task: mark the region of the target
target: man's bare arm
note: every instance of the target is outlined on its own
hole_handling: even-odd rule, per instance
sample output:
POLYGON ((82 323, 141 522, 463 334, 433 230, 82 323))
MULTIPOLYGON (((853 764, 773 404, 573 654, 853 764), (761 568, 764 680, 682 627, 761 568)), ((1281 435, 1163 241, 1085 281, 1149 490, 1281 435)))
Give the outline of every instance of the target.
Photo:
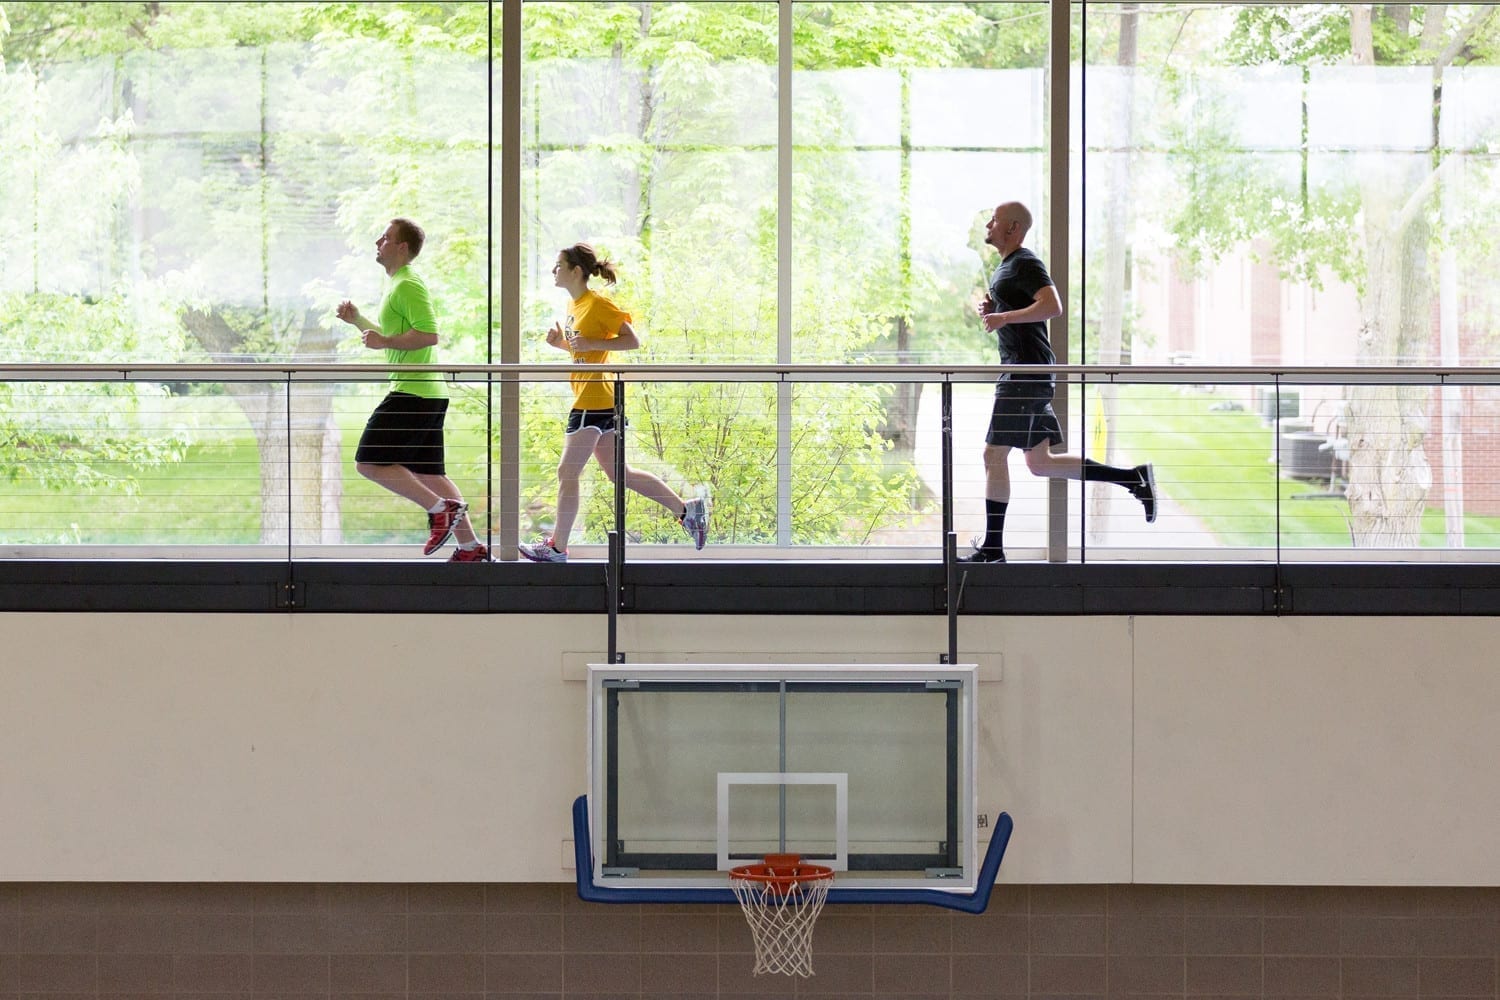
POLYGON ((366 346, 375 349, 416 350, 437 345, 439 339, 437 334, 413 329, 397 336, 386 336, 373 329, 365 329, 363 339, 366 346))
POLYGON ((1047 285, 1038 291, 1032 303, 1023 309, 1001 312, 986 313, 983 318, 987 330, 994 331, 1012 323, 1045 322, 1062 315, 1062 307, 1055 286, 1047 285))
POLYGON ((376 325, 367 320, 352 302, 345 300, 336 308, 336 314, 339 319, 356 327, 361 330, 374 329, 376 325))

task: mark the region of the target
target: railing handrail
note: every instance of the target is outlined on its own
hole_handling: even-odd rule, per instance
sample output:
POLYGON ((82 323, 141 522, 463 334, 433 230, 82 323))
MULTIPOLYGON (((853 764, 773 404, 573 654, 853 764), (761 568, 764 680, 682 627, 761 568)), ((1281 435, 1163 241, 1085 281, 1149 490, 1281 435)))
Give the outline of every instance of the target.
POLYGON ((530 377, 549 382, 582 372, 611 374, 626 382, 688 381, 973 382, 987 381, 1008 373, 1033 375, 1050 374, 1076 384, 1145 383, 1168 384, 1236 383, 1247 384, 1500 384, 1500 367, 1394 366, 1096 365, 741 363, 589 364, 535 363, 388 365, 365 363, 289 362, 197 363, 135 361, 129 362, 34 362, 0 363, 0 381, 114 381, 137 382, 182 381, 337 381, 382 379, 393 373, 437 373, 454 382, 485 381, 495 376, 530 377))

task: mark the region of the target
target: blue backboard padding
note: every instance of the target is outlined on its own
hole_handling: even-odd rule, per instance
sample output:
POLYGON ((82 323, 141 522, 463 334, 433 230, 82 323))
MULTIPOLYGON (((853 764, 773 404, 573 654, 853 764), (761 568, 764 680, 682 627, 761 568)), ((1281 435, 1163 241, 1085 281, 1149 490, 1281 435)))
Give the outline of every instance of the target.
MULTIPOLYGON (((869 889, 831 888, 827 903, 904 904, 930 905, 976 914, 986 909, 1014 824, 1008 813, 1001 812, 996 821, 985 857, 980 867, 976 889, 971 893, 954 893, 931 889, 869 889)), ((576 875, 578 895, 583 901, 603 903, 704 903, 736 905, 737 899, 729 888, 644 888, 604 887, 593 884, 594 867, 587 795, 579 795, 573 806, 576 875)))

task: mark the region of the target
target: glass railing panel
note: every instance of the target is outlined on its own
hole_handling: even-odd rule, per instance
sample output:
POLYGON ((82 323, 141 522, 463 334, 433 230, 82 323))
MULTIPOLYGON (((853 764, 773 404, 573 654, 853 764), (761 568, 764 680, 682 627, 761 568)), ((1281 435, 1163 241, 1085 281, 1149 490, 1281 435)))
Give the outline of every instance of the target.
MULTIPOLYGON (((1367 414, 1392 406, 1411 405, 1425 410, 1421 397, 1428 395, 1428 389, 1386 385, 1345 386, 1332 384, 1261 387, 1256 412, 1272 436, 1271 446, 1279 493, 1279 540, 1283 559, 1341 561, 1355 555, 1350 550, 1357 547, 1350 506, 1350 401, 1357 393, 1363 397, 1367 414)), ((1391 433, 1369 426, 1363 439, 1383 450, 1397 440, 1391 433)), ((1381 544, 1382 558, 1403 558, 1399 551, 1413 546, 1381 544)), ((1408 501, 1416 500, 1419 509, 1422 501, 1409 494, 1408 501)))
POLYGON ((1491 558, 1500 536, 1500 504, 1496 504, 1493 415, 1500 411, 1500 393, 1491 385, 1463 384, 1462 377, 1450 385, 1384 383, 1338 386, 1297 385, 1278 428, 1282 488, 1281 539, 1283 559, 1319 561, 1468 561, 1491 558))
MULTIPOLYGON (((1485 561, 1500 547, 1500 477, 1494 457, 1500 390, 1486 373, 1385 371, 1312 379, 1313 373, 1121 371, 1111 380, 1098 373, 1064 376, 1066 454, 1124 469, 1153 466, 1158 517, 1148 525, 1139 498, 1127 488, 1067 477, 1067 561, 1485 561)), ((420 559, 427 521, 421 508, 362 474, 355 458, 365 423, 388 391, 383 375, 266 369, 207 379, 202 369, 60 373, 0 381, 0 467, 8 483, 0 502, 0 540, 11 557, 420 559)), ((738 370, 669 373, 654 381, 633 370, 625 380, 627 458, 642 489, 627 491, 624 530, 636 558, 939 559, 943 508, 942 377, 954 377, 952 502, 960 555, 985 531, 984 438, 993 408, 994 384, 980 373, 913 373, 868 383, 806 371, 738 370), (699 498, 712 505, 708 546, 701 558, 675 516, 679 500, 699 498), (906 427, 908 448, 891 430, 906 427)), ((480 540, 492 540, 503 490, 517 490, 523 540, 554 531, 572 372, 561 368, 523 374, 518 484, 494 481, 502 432, 485 372, 454 373, 445 379, 444 472, 467 502, 480 540)), ((1049 558, 1049 487, 1017 447, 1011 450, 1004 550, 1015 563, 1049 558)), ((578 513, 571 534, 579 559, 601 559, 615 520, 614 489, 592 451, 580 476, 578 513)))
MULTIPOLYGON (((469 508, 468 519, 477 540, 488 548, 498 540, 498 514, 497 483, 499 450, 489 443, 499 435, 499 385, 476 379, 451 383, 448 387, 450 402, 445 428, 445 441, 447 476, 457 486, 469 508)), ((453 554, 451 545, 443 550, 449 557, 453 554)))
MULTIPOLYGON (((567 420, 572 394, 566 381, 537 382, 523 381, 520 387, 520 451, 518 472, 519 508, 519 536, 522 543, 533 543, 551 536, 555 528, 558 496, 558 467, 563 447, 567 420)), ((594 532, 591 541, 602 543, 608 528, 600 524, 597 518, 581 518, 576 530, 594 532)), ((591 458, 591 465, 580 479, 580 497, 585 486, 592 491, 609 492, 594 481, 601 478, 591 458)))
POLYGON ((927 434, 919 421, 910 421, 914 428, 901 435, 892 434, 894 424, 908 424, 905 415, 920 408, 921 400, 930 398, 930 412, 937 415, 941 396, 934 385, 917 394, 918 383, 885 383, 840 382, 796 384, 793 395, 791 452, 791 489, 792 545, 825 549, 830 546, 875 550, 894 555, 915 555, 917 548, 930 559, 938 556, 941 537, 941 442, 936 421, 930 420, 927 434))
POLYGON ((1500 545, 1500 389, 1492 385, 1448 385, 1435 390, 1437 411, 1430 425, 1438 445, 1425 447, 1434 482, 1423 517, 1423 547, 1439 546, 1455 558, 1493 560, 1500 545))
MULTIPOLYGON (((328 478, 328 485, 340 491, 337 509, 337 536, 342 544, 362 546, 396 546, 404 540, 409 545, 420 544, 420 528, 424 518, 407 503, 358 474, 354 457, 360 437, 366 422, 387 391, 384 383, 374 382, 329 383, 334 390, 332 418, 336 423, 334 439, 329 443, 336 450, 335 459, 338 463, 338 476, 328 478)), ((308 467, 303 475, 311 482, 319 473, 308 467)), ((323 391, 322 387, 308 387, 309 393, 323 391)))
MULTIPOLYGON (((428 531, 424 509, 360 473, 356 457, 367 422, 389 392, 383 382, 298 382, 293 398, 292 464, 296 555, 304 557, 419 559, 428 531)), ((424 477, 442 474, 469 505, 469 521, 480 542, 486 542, 493 519, 494 504, 489 489, 489 396, 485 382, 461 381, 446 383, 448 404, 444 417, 441 453, 431 447, 431 454, 412 457, 433 463, 420 468, 424 477)), ((423 478, 424 486, 447 494, 438 481, 423 478)), ((452 541, 429 559, 450 556, 452 541)))
MULTIPOLYGON (((0 472, 7 484, 0 496, 0 537, 13 553, 72 557, 193 558, 262 540, 263 522, 276 516, 265 504, 259 450, 276 448, 285 436, 274 431, 259 445, 247 414, 285 404, 285 387, 255 383, 113 382, 0 382, 0 472)), ((284 417, 260 426, 284 429, 284 417)), ((278 460, 285 469, 284 442, 278 460)))
POLYGON ((1155 481, 1156 504, 1155 521, 1148 524, 1144 502, 1132 490, 1097 481, 1070 484, 1070 546, 1078 543, 1080 533, 1086 559, 1214 560, 1257 561, 1275 559, 1277 494, 1272 431, 1256 411, 1258 386, 1237 383, 1131 382, 1074 386, 1074 433, 1080 455, 1115 469, 1132 470, 1149 464, 1155 481))
MULTIPOLYGON (((625 454, 631 487, 625 491, 624 531, 633 558, 680 558, 696 551, 695 541, 675 515, 679 502, 703 500, 710 512, 705 558, 774 547, 777 540, 777 386, 763 382, 626 381, 623 386, 626 413, 625 454)), ((538 383, 523 387, 520 535, 530 542, 552 535, 556 527, 559 498, 559 467, 566 448, 581 470, 577 476, 577 513, 566 539, 571 559, 603 559, 608 533, 616 527, 615 489, 604 465, 611 452, 603 436, 590 434, 593 450, 565 433, 572 396, 566 383, 538 383)))
MULTIPOLYGON (((752 382, 632 382, 627 385, 626 453, 633 487, 626 492, 626 535, 633 558, 710 558, 775 543, 777 476, 775 386, 752 382), (696 556, 696 542, 673 514, 677 503, 702 500, 710 518, 703 556, 696 556)), ((610 489, 598 506, 600 531, 611 525, 613 493, 610 489)))
MULTIPOLYGON (((991 381, 957 383, 953 387, 954 486, 954 525, 959 556, 967 555, 984 537, 986 530, 987 477, 984 459, 986 437, 994 407, 995 387, 991 381)), ((1027 472, 1023 456, 1018 449, 1011 449, 1008 463, 1010 495, 1005 514, 1003 539, 1007 558, 1018 561, 1045 559, 1048 541, 1047 522, 1048 506, 1046 481, 1027 472)))

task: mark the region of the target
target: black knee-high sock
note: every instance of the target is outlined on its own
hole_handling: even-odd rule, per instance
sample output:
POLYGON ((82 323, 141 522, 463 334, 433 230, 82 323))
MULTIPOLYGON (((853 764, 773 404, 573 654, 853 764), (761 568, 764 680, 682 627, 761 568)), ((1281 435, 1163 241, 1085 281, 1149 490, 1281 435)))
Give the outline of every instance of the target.
POLYGON ((986 515, 986 530, 981 549, 989 551, 1003 551, 1003 535, 1005 515, 1009 503, 985 499, 986 515))
POLYGON ((1142 479, 1140 472, 1134 468, 1126 468, 1109 466, 1086 458, 1083 462, 1083 480, 1088 481, 1100 481, 1127 487, 1135 486, 1141 483, 1142 479))

